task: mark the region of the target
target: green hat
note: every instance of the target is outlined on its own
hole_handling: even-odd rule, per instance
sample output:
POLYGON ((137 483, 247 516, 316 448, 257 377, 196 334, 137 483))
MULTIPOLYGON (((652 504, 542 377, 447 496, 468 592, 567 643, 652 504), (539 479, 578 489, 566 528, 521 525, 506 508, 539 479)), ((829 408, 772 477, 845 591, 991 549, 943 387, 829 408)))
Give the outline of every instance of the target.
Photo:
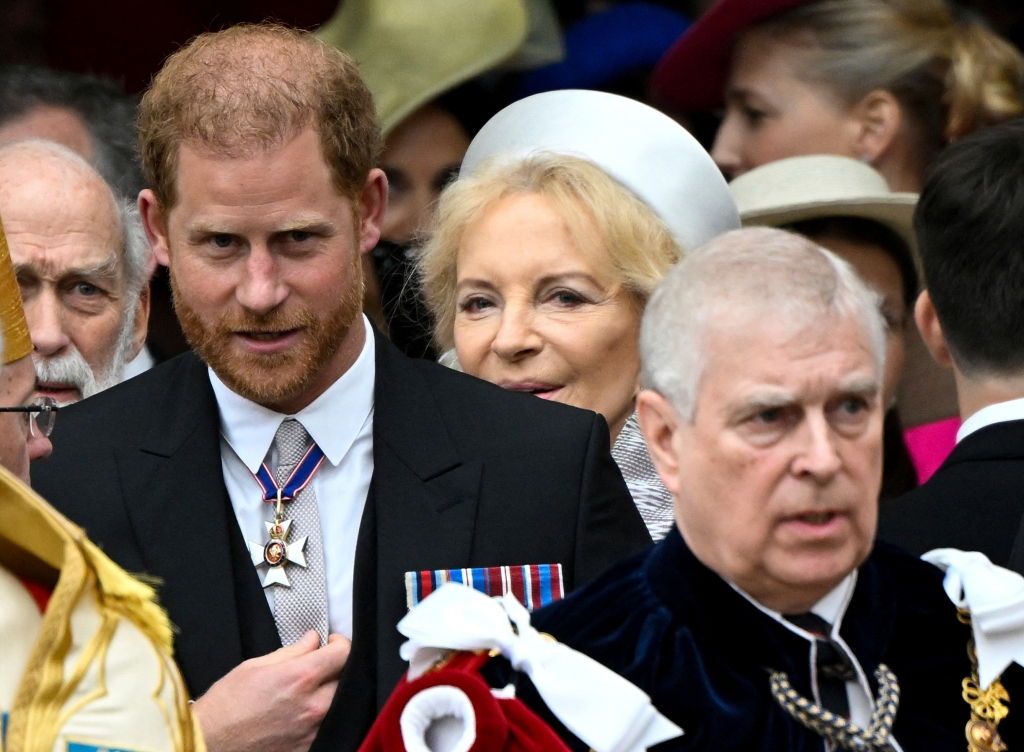
POLYGON ((526 39, 530 24, 528 14, 522 0, 344 0, 335 14, 316 34, 320 39, 347 52, 359 63, 362 76, 374 96, 384 135, 415 110, 447 91, 505 62, 514 56, 526 39))

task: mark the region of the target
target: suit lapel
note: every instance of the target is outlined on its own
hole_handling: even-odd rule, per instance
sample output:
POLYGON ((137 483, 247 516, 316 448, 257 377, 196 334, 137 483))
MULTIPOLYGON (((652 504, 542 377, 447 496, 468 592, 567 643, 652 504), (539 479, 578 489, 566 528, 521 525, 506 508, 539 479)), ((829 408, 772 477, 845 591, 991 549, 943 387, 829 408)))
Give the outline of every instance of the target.
POLYGON ((405 613, 404 572, 426 569, 467 567, 471 553, 481 470, 479 465, 463 463, 435 406, 433 396, 414 363, 399 352, 383 335, 375 331, 376 366, 373 430, 373 477, 360 527, 355 558, 353 605, 353 647, 334 699, 310 752, 356 752, 378 712, 406 669, 398 653, 402 639, 395 626, 405 613))
POLYGON ((464 463, 451 438, 418 364, 408 359, 384 338, 377 336, 377 347, 374 428, 374 487, 377 540, 377 658, 378 662, 377 705, 382 706, 406 668, 397 653, 403 639, 394 626, 406 612, 404 573, 410 571, 469 567, 472 549, 482 468, 479 463, 464 463))
POLYGON ((331 706, 309 752, 356 752, 362 743, 377 714, 377 631, 378 627, 376 595, 377 539, 375 505, 376 490, 372 482, 358 533, 353 590, 353 635, 352 650, 342 674, 331 706))
POLYGON ((197 696, 247 657, 246 653, 274 643, 263 638, 269 611, 265 600, 255 601, 250 590, 260 588, 255 571, 249 571, 250 584, 243 578, 236 582, 236 568, 242 575, 238 541, 241 537, 224 484, 220 456, 219 413, 204 363, 192 356, 173 374, 161 404, 154 409, 152 429, 139 448, 118 460, 124 465, 129 516, 149 573, 161 579, 160 599, 178 629, 174 652, 193 696, 197 696), (239 592, 249 612, 260 605, 267 614, 239 612, 239 592), (246 636, 241 633, 240 624, 246 625, 246 636))

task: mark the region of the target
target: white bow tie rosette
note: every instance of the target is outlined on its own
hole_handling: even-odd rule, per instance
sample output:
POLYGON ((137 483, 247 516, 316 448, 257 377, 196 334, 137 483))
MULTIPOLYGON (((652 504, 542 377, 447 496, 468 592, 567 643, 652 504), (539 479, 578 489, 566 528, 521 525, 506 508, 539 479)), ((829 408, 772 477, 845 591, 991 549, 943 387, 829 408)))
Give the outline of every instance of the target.
POLYGON ((969 609, 978 661, 978 677, 984 690, 1014 661, 1024 667, 1024 576, 993 564, 984 554, 947 548, 929 551, 921 558, 945 571, 944 587, 949 598, 957 607, 969 609))
POLYGON ((683 731, 653 708, 648 695, 625 679, 588 657, 541 634, 531 626, 529 612, 510 594, 492 598, 458 583, 447 583, 425 599, 399 622, 398 630, 409 639, 400 648, 401 657, 410 662, 409 681, 419 678, 449 651, 497 650, 510 661, 513 668, 528 675, 547 706, 568 729, 596 752, 641 752, 651 746, 682 735, 683 731))

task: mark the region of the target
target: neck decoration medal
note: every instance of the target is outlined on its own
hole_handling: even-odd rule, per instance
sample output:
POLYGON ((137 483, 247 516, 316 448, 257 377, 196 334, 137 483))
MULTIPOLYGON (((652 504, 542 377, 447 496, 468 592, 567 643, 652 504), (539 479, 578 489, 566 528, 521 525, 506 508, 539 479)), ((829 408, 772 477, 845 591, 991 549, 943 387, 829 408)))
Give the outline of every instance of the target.
POLYGON ((307 535, 288 543, 288 537, 292 520, 284 518, 284 503, 293 501, 308 484, 325 459, 323 451, 314 443, 295 467, 282 486, 278 486, 267 464, 263 463, 254 476, 263 490, 263 501, 276 503, 273 520, 265 523, 269 537, 265 544, 247 542, 253 566, 267 566, 262 584, 264 588, 277 584, 286 587, 291 587, 285 564, 294 564, 303 568, 307 566, 304 550, 307 542, 307 535))

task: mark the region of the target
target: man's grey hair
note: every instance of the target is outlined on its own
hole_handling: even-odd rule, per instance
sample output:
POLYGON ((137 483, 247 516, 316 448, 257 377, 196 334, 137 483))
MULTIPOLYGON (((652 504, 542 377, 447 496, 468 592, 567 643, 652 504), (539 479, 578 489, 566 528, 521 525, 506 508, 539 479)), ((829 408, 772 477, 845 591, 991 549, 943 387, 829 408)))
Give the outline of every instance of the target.
POLYGON ((128 293, 132 303, 131 307, 134 311, 134 305, 150 277, 152 250, 145 232, 137 202, 123 198, 116 198, 118 213, 121 221, 123 236, 123 260, 128 293))
POLYGON ((139 97, 126 95, 121 85, 114 80, 96 75, 58 71, 38 66, 20 64, 0 66, 0 126, 24 116, 37 106, 46 105, 70 109, 81 118, 89 132, 93 143, 93 165, 118 196, 134 200, 145 186, 136 147, 135 119, 139 97))
POLYGON ((667 398, 686 421, 693 421, 705 360, 706 336, 709 324, 735 314, 744 314, 744 326, 759 319, 769 322, 810 323, 827 316, 857 318, 871 340, 879 383, 884 369, 886 346, 886 326, 880 311, 880 297, 868 288, 848 263, 802 236, 772 228, 750 228, 725 233, 687 256, 668 273, 653 293, 643 316, 640 340, 643 384, 667 398))
MULTIPOLYGON (((144 286, 148 283, 151 266, 151 250, 136 202, 117 195, 107 182, 106 187, 115 205, 120 222, 122 234, 121 259, 123 266, 129 310, 133 314, 135 305, 144 286)), ((45 152, 60 159, 79 171, 94 174, 101 178, 96 169, 77 153, 63 145, 41 138, 29 138, 15 141, 0 147, 0 156, 13 151, 28 151, 45 152)))

